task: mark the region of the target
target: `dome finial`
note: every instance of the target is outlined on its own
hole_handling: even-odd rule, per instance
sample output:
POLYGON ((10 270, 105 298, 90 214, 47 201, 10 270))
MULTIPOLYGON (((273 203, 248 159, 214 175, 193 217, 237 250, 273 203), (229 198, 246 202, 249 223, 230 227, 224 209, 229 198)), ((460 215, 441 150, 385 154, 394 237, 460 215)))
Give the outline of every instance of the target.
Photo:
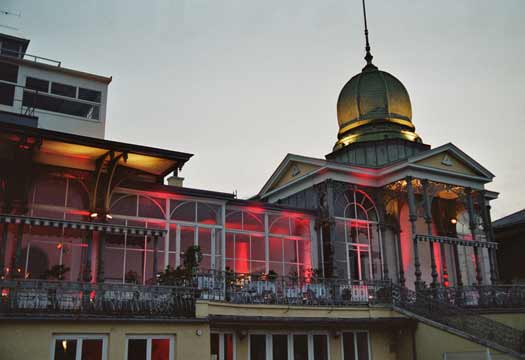
POLYGON ((366 54, 364 59, 366 60, 367 64, 363 69, 364 70, 377 70, 376 66, 372 64, 372 61, 373 57, 370 51, 371 50, 369 42, 369 34, 367 24, 367 22, 365 0, 362 0, 363 13, 364 17, 364 27, 365 27, 364 31, 366 43, 365 50, 366 50, 366 54))

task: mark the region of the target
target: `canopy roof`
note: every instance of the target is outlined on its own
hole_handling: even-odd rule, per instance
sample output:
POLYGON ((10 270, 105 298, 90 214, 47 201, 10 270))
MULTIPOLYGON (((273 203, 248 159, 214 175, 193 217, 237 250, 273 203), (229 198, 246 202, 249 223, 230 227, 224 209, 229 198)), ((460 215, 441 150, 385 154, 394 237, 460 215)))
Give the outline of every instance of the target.
POLYGON ((35 163, 85 170, 95 170, 97 161, 109 153, 118 156, 125 153, 119 160, 119 166, 135 169, 157 176, 165 176, 171 172, 182 168, 185 163, 194 155, 192 154, 155 148, 139 145, 106 140, 42 129, 0 122, 0 151, 5 153, 2 149, 9 143, 19 143, 19 146, 35 146, 34 159, 35 163))

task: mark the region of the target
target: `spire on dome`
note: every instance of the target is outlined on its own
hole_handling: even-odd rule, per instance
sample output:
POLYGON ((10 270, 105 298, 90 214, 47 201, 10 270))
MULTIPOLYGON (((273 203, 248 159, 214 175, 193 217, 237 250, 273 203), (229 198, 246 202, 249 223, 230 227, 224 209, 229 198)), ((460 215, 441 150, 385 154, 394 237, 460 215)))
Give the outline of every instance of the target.
POLYGON ((363 13, 364 17, 364 31, 366 43, 365 47, 366 53, 365 57, 363 58, 366 60, 367 64, 363 69, 363 71, 368 70, 377 70, 376 66, 372 64, 372 61, 373 57, 370 51, 371 50, 369 42, 369 34, 367 24, 367 22, 365 0, 362 0, 363 13))

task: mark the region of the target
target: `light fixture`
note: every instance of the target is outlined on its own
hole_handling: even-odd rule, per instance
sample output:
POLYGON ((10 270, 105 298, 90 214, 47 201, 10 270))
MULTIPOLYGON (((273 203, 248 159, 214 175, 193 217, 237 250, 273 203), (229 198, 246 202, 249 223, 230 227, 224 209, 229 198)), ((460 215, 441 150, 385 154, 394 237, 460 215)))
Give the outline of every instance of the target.
POLYGON ((455 218, 451 218, 450 221, 452 224, 457 224, 457 219, 455 218))
POLYGON ((64 351, 67 351, 67 340, 62 340, 62 344, 61 342, 64 351))
POLYGON ((107 214, 105 215, 107 220, 109 220, 113 219, 113 218, 111 214, 107 214))
POLYGON ((196 335, 198 336, 202 336, 203 332, 201 329, 197 329, 196 331, 196 335))
POLYGON ((56 248, 60 250, 63 246, 63 244, 62 243, 58 243, 56 246, 56 248))
POLYGON ((98 217, 98 213, 96 212, 92 212, 90 215, 91 218, 93 219, 98 217))

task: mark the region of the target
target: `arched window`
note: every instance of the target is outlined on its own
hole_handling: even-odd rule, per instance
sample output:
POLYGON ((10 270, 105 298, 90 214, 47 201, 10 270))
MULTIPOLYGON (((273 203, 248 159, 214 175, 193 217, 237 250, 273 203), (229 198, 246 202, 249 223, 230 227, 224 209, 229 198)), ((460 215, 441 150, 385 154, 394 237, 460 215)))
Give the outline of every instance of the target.
POLYGON ((380 279, 382 274, 382 252, 377 224, 378 220, 378 213, 375 205, 371 197, 362 190, 348 190, 338 196, 334 202, 335 226, 334 261, 339 276, 360 281, 380 279))

